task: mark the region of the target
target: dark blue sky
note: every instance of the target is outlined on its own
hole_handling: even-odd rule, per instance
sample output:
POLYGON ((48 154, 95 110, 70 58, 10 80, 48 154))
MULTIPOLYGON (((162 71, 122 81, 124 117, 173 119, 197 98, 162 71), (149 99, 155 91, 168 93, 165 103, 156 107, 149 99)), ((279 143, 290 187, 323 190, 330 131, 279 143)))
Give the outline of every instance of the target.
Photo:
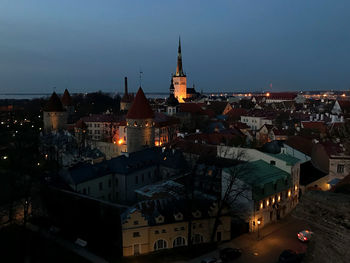
POLYGON ((59 93, 66 87, 72 92, 103 90, 104 91, 123 91, 123 77, 128 76, 130 89, 135 91, 138 85, 138 75, 141 68, 143 72, 143 86, 145 91, 168 91, 171 73, 175 72, 178 37, 181 34, 184 69, 188 76, 188 84, 195 83, 198 90, 209 91, 235 91, 242 90, 251 91, 265 89, 273 82, 273 90, 350 89, 349 69, 350 57, 350 0, 233 0, 207 1, 193 0, 170 1, 66 0, 27 0, 23 1, 7 0, 0 0, 0 92, 51 92, 54 85, 59 93))

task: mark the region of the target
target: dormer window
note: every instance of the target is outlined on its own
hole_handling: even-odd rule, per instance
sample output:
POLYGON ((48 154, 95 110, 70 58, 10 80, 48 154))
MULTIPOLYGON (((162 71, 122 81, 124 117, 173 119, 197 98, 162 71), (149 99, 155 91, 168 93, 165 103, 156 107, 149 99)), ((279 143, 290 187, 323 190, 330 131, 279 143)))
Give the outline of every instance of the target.
POLYGON ((196 211, 192 213, 195 218, 197 218, 201 217, 201 212, 198 210, 196 210, 196 211))
POLYGON ((156 217, 156 222, 159 223, 163 223, 164 221, 164 217, 162 215, 158 215, 160 216, 156 217))
POLYGON ((183 220, 183 214, 179 212, 180 213, 174 214, 174 217, 177 222, 178 221, 183 220))

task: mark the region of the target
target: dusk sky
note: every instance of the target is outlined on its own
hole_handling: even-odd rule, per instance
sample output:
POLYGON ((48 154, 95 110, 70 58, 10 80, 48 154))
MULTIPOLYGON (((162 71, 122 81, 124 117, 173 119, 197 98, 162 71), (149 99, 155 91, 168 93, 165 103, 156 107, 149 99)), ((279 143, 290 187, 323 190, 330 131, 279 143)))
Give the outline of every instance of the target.
POLYGON ((133 91, 137 90, 140 68, 143 72, 143 87, 146 92, 168 92, 171 75, 176 69, 178 38, 181 34, 184 70, 188 77, 188 85, 195 84, 198 91, 249 91, 266 90, 272 82, 272 91, 287 90, 350 89, 350 0, 248 0, 206 1, 192 0, 170 1, 64 0, 0 0, 0 93, 11 92, 42 92, 49 93, 56 87, 56 91, 61 92, 67 87, 71 92, 107 91, 123 91, 123 76, 129 77, 129 88, 133 91))

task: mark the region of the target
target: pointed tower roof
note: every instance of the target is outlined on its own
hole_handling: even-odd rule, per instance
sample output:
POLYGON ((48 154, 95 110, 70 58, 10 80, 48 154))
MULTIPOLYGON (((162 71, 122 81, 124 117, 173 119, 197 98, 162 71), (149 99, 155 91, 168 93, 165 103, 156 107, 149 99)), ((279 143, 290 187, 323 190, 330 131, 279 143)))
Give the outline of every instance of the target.
POLYGON ((181 45, 181 41, 179 36, 178 56, 177 61, 177 67, 175 76, 185 76, 184 71, 183 73, 182 62, 181 45))
POLYGON ((140 87, 129 110, 126 116, 127 119, 143 119, 154 118, 154 113, 141 87, 140 87))
POLYGON ((62 97, 62 101, 61 99, 63 105, 66 106, 72 106, 73 104, 72 98, 71 98, 70 94, 66 88, 62 97))
POLYGON ((56 93, 54 92, 53 92, 47 104, 45 105, 44 110, 44 111, 49 112, 60 112, 65 111, 62 104, 60 99, 56 93))

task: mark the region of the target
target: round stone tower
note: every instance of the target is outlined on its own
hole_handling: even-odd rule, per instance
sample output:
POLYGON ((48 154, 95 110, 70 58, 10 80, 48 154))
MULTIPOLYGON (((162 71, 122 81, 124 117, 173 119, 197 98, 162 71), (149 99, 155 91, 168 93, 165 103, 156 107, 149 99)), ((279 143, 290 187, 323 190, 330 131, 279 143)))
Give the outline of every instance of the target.
POLYGON ((67 113, 62 104, 60 99, 54 91, 44 109, 43 108, 43 113, 44 131, 47 132, 63 129, 66 127, 67 121, 67 113))
POLYGON ((127 152, 129 153, 141 150, 145 148, 154 146, 154 113, 141 87, 140 87, 130 108, 126 116, 127 128, 127 152))

